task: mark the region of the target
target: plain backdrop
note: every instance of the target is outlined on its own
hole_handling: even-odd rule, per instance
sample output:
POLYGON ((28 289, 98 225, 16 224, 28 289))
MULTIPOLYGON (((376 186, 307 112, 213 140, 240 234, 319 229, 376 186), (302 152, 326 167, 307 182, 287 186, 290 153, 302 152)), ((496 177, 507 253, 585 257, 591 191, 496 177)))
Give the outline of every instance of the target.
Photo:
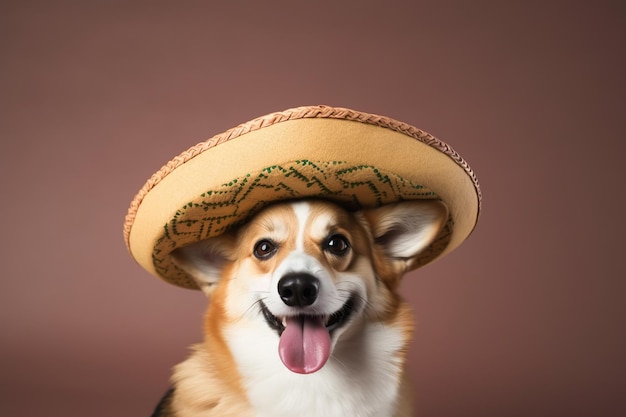
POLYGON ((416 125, 452 145, 473 166, 485 196, 482 215, 474 234, 451 255, 407 276, 401 290, 412 306, 419 325, 409 358, 421 417, 477 416, 626 416, 626 363, 625 202, 626 10, 622 1, 394 1, 45 1, 0 1, 0 212, 1 217, 0 342, 0 415, 17 417, 54 416, 148 416, 167 386, 171 367, 187 355, 187 346, 200 340, 205 298, 198 292, 176 288, 147 275, 127 254, 122 237, 122 222, 130 200, 152 173, 188 147, 254 117, 295 106, 325 104, 385 115, 416 125))

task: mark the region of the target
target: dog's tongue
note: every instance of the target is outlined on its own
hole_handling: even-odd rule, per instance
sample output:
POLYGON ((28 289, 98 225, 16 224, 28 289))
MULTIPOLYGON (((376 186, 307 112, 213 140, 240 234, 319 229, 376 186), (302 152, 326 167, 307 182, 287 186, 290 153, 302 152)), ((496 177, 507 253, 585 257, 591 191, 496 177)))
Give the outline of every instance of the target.
POLYGON ((287 368, 296 373, 306 374, 315 372, 321 368, 326 362, 330 355, 331 342, 329 333, 323 323, 321 318, 315 317, 300 316, 286 318, 286 326, 280 338, 279 347, 279 354, 282 361, 287 368))

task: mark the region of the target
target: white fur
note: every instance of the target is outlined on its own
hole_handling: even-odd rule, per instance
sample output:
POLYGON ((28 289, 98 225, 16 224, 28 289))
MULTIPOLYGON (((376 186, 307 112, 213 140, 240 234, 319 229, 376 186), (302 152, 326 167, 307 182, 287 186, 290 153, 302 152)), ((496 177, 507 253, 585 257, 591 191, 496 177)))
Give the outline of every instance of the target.
POLYGON ((298 221, 298 232, 296 240, 296 246, 297 250, 303 252, 304 250, 304 241, 306 228, 306 224, 308 220, 310 213, 310 207, 308 203, 304 202, 299 202, 292 205, 292 207, 298 221))

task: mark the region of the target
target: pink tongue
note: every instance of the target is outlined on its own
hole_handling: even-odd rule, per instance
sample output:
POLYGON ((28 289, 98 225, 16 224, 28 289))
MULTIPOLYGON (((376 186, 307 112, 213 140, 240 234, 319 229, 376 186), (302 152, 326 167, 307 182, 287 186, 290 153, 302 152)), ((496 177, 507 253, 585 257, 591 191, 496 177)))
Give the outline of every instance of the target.
POLYGON ((301 316, 302 317, 291 317, 286 319, 286 326, 280 338, 279 347, 279 354, 282 361, 287 368, 296 373, 305 374, 316 372, 325 364, 330 355, 330 349, 331 345, 329 333, 322 322, 321 318, 301 316))

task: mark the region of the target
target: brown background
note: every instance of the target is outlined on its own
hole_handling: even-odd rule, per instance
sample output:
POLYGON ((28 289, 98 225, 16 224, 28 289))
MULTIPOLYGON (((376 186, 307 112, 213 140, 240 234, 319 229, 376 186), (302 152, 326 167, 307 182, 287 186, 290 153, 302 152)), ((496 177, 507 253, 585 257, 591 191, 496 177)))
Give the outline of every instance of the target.
POLYGON ((293 1, 185 2, 3 1, 0 6, 1 60, 0 180, 2 231, 0 298, 0 416, 147 416, 166 387, 171 366, 185 357, 187 345, 199 340, 204 298, 198 293, 165 285, 141 270, 126 253, 120 229, 129 201, 147 178, 170 158, 197 142, 254 117, 298 105, 331 104, 386 115, 417 125, 453 145, 477 172, 484 194, 484 211, 474 235, 453 254, 407 277, 403 288, 420 323, 410 363, 422 416, 622 416, 626 411, 625 260, 625 142, 623 136, 626 105, 626 11, 621 1, 439 1, 329 1, 301 2, 293 1))

